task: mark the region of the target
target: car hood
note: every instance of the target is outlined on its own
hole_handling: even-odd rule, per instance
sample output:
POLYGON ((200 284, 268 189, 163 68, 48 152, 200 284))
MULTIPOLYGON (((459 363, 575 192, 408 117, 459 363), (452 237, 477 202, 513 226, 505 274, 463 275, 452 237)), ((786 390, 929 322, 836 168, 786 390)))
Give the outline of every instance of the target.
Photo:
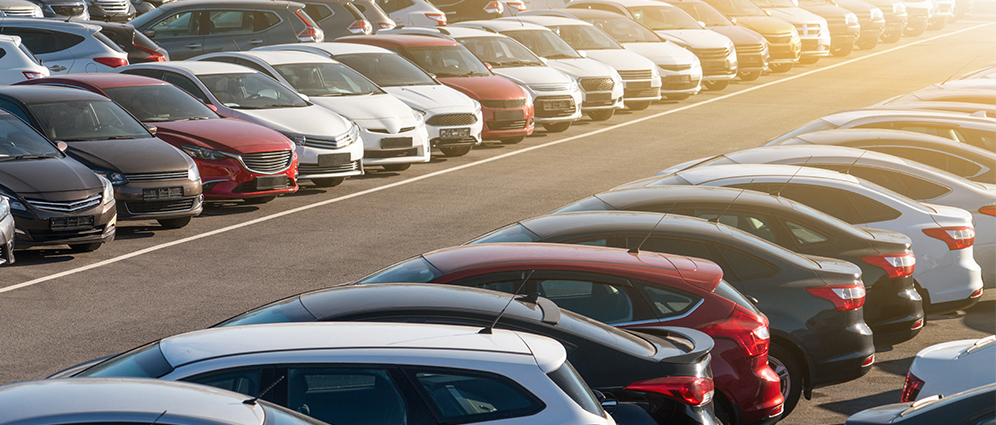
POLYGON ((416 119, 410 107, 389 94, 382 94, 351 96, 315 96, 311 98, 312 102, 335 112, 355 122, 364 121, 366 127, 386 128, 393 133, 404 127, 416 126, 416 119))
POLYGON ((312 105, 307 107, 281 108, 246 110, 233 110, 234 117, 254 122, 281 132, 286 132, 319 136, 335 136, 345 133, 350 127, 349 121, 340 115, 319 105, 312 105))
POLYGON ((482 77, 463 77, 439 78, 439 81, 449 86, 466 94, 474 99, 481 100, 499 100, 520 99, 526 96, 524 89, 514 82, 506 78, 499 75, 482 77))
POLYGON ((547 66, 538 67, 533 65, 532 67, 513 67, 495 68, 494 72, 512 80, 522 85, 530 86, 557 85, 564 85, 569 84, 573 80, 563 73, 554 68, 547 66))
POLYGON ((235 154, 263 152, 294 149, 293 144, 283 135, 271 129, 255 124, 234 119, 209 119, 153 123, 146 124, 156 125, 158 129, 157 137, 175 146, 191 144, 235 154))
POLYGON ((663 30, 655 31, 657 34, 668 40, 684 46, 685 45, 698 49, 704 49, 723 48, 727 47, 730 40, 725 36, 709 30, 703 29, 691 29, 689 30, 663 30))
POLYGON ((696 61, 694 54, 682 47, 674 43, 664 42, 657 43, 653 42, 642 42, 640 43, 628 43, 622 44, 626 49, 649 59, 657 64, 672 65, 690 64, 696 61))
POLYGON ((765 10, 771 11, 773 17, 780 18, 794 24, 818 24, 823 23, 826 21, 819 16, 801 8, 769 8, 765 10))
POLYGON ((775 35, 787 35, 793 32, 794 26, 785 20, 767 16, 747 16, 736 18, 738 24, 749 28, 762 34, 775 35))
POLYGON ((735 26, 717 26, 715 27, 709 27, 709 30, 716 32, 730 39, 735 45, 754 44, 764 43, 765 41, 761 35, 754 31, 746 28, 735 26))
POLYGON ((617 73, 614 68, 599 61, 587 58, 577 58, 573 59, 553 59, 549 60, 549 65, 554 68, 574 78, 589 78, 610 77, 617 73))
POLYGON ((446 109, 455 108, 468 109, 472 112, 475 108, 474 101, 466 95, 454 89, 444 85, 418 85, 412 86, 385 87, 384 90, 388 92, 411 107, 428 112, 437 109, 446 109))
POLYGON ((185 171, 191 166, 192 160, 180 150, 157 138, 143 138, 143 139, 67 142, 69 147, 67 153, 75 159, 92 168, 129 174, 137 174, 185 171))
POLYGON ((602 50, 586 50, 585 52, 588 57, 604 63, 613 67, 618 71, 633 71, 651 69, 655 67, 655 63, 640 54, 623 49, 604 49, 602 50))
POLYGON ((102 185, 99 179, 89 168, 70 158, 56 159, 27 160, 0 162, 0 182, 3 186, 21 196, 49 201, 68 201, 82 199, 102 191, 102 185))

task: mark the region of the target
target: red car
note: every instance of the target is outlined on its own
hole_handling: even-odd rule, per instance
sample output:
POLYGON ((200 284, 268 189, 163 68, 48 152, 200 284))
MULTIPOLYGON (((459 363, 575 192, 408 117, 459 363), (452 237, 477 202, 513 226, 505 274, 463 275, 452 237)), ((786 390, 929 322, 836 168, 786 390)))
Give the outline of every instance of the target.
POLYGON ((247 203, 256 204, 268 202, 282 194, 296 192, 297 159, 292 142, 283 135, 260 125, 222 117, 191 95, 176 86, 158 79, 126 74, 73 74, 25 81, 24 85, 68 86, 90 91, 110 98, 148 126, 156 126, 156 136, 190 155, 196 163, 202 179, 204 198, 213 200, 240 199, 247 203))
POLYGON ((339 38, 335 41, 377 46, 391 50, 410 60, 437 78, 441 83, 460 91, 480 103, 484 121, 482 140, 499 140, 507 145, 520 142, 534 131, 534 110, 531 96, 516 83, 504 77, 496 75, 472 53, 456 41, 434 37, 414 35, 377 35, 373 36, 352 36, 339 38))
POLYGON ((518 292, 526 294, 536 293, 553 301, 561 307, 614 326, 637 330, 642 326, 681 326, 695 328, 713 337, 715 346, 711 353, 713 377, 717 392, 716 413, 736 415, 727 421, 736 423, 771 424, 780 419, 784 402, 777 374, 768 366, 767 355, 769 344, 768 319, 748 300, 722 278, 723 272, 715 263, 702 259, 645 251, 633 253, 620 249, 580 245, 534 243, 497 243, 460 246, 431 252, 403 262, 363 279, 357 283, 402 282, 455 284, 515 293, 514 282, 521 282, 523 276, 530 274, 526 287, 518 292))

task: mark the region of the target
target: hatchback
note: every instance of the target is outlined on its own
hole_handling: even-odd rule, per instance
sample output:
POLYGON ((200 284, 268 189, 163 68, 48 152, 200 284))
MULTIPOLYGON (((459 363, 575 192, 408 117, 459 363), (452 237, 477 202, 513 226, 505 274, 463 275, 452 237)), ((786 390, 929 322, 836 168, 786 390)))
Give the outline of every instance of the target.
POLYGON ((446 25, 448 20, 447 14, 440 10, 431 2, 427 0, 375 0, 376 4, 389 15, 391 19, 401 26, 416 27, 433 27, 446 25))
POLYGON ((387 30, 394 29, 397 25, 395 21, 379 6, 375 0, 355 0, 350 2, 362 15, 365 19, 371 23, 374 33, 381 30, 387 30))
POLYGON ((769 67, 773 73, 787 72, 799 61, 801 53, 801 39, 798 31, 794 25, 780 18, 774 17, 749 0, 703 0, 708 4, 722 13, 727 17, 735 21, 736 25, 751 29, 759 33, 765 37, 767 43, 769 56, 769 67))
POLYGON ((38 60, 21 42, 20 36, 0 35, 0 84, 5 85, 9 85, 21 81, 45 77, 49 76, 49 70, 41 64, 38 60))
POLYGON ((60 20, 21 18, 3 18, 0 22, 0 33, 19 36, 21 41, 48 70, 53 75, 71 73, 113 72, 114 69, 128 64, 127 54, 112 41, 102 34, 99 26, 76 22, 65 22, 60 20))
POLYGON ((354 35, 366 35, 371 34, 375 31, 375 27, 357 7, 355 2, 348 0, 310 0, 302 2, 305 6, 304 11, 316 22, 323 32, 325 37, 330 40, 341 36, 354 35))
POLYGON ((167 51, 138 31, 130 24, 95 21, 91 21, 87 23, 101 27, 101 34, 105 35, 109 39, 128 54, 128 63, 161 62, 167 61, 170 59, 167 51))
POLYGON ((734 43, 737 54, 738 68, 738 77, 745 81, 755 81, 768 67, 769 56, 766 40, 761 34, 751 29, 736 25, 732 20, 704 1, 694 0, 667 0, 667 2, 679 8, 703 24, 708 29, 728 37, 734 43))

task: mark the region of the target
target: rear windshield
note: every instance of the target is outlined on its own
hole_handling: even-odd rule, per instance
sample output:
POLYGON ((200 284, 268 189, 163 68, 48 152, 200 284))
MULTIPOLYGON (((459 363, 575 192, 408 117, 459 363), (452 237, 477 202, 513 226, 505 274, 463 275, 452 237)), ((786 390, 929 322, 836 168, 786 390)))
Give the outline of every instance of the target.
POLYGON ((125 53, 118 45, 102 33, 98 32, 94 33, 94 37, 108 47, 116 52, 125 53))
POLYGON ((757 309, 755 305, 735 288, 724 280, 721 280, 719 284, 714 291, 715 294, 734 302, 738 305, 748 310, 757 314, 761 314, 760 310, 757 309))
POLYGON ((593 196, 576 202, 558 210, 554 213, 560 213, 580 211, 605 211, 616 210, 613 207, 596 197, 593 196))
POLYGON ((91 367, 79 373, 75 377, 124 377, 147 378, 158 378, 170 373, 173 369, 162 353, 159 342, 157 341, 121 354, 91 367))
POLYGON ((303 306, 299 296, 294 297, 280 301, 254 309, 242 314, 229 319, 218 324, 212 327, 220 327, 242 325, 277 323, 304 322, 310 322, 317 321, 317 318, 313 315, 303 306))
POLYGON ((539 236, 529 230, 520 224, 517 223, 506 227, 499 229, 467 243, 467 244, 496 243, 527 242, 537 242, 541 240, 539 236))
POLYGON ((418 256, 375 273, 357 282, 358 283, 385 283, 394 282, 417 283, 428 283, 444 274, 437 269, 422 257, 418 256))
POLYGON ((566 362, 555 370, 547 374, 548 377, 582 408, 590 413, 604 417, 606 415, 600 404, 594 394, 589 387, 569 362, 566 362))

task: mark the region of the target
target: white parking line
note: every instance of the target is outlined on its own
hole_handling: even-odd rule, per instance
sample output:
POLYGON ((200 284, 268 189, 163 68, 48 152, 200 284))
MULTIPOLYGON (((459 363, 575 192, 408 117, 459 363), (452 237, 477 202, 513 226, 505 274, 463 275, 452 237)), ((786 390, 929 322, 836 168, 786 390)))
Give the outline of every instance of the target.
POLYGON ((503 154, 458 166, 407 179, 362 191, 306 205, 244 222, 173 241, 156 245, 130 253, 88 265, 0 288, 0 294, 94 269, 163 249, 246 227, 285 216, 335 203, 454 172, 540 149, 588 137, 715 102, 800 78, 892 52, 912 46, 994 24, 986 23, 917 41, 835 64, 745 89, 740 91, 622 123, 580 135, 573 136, 503 154))

